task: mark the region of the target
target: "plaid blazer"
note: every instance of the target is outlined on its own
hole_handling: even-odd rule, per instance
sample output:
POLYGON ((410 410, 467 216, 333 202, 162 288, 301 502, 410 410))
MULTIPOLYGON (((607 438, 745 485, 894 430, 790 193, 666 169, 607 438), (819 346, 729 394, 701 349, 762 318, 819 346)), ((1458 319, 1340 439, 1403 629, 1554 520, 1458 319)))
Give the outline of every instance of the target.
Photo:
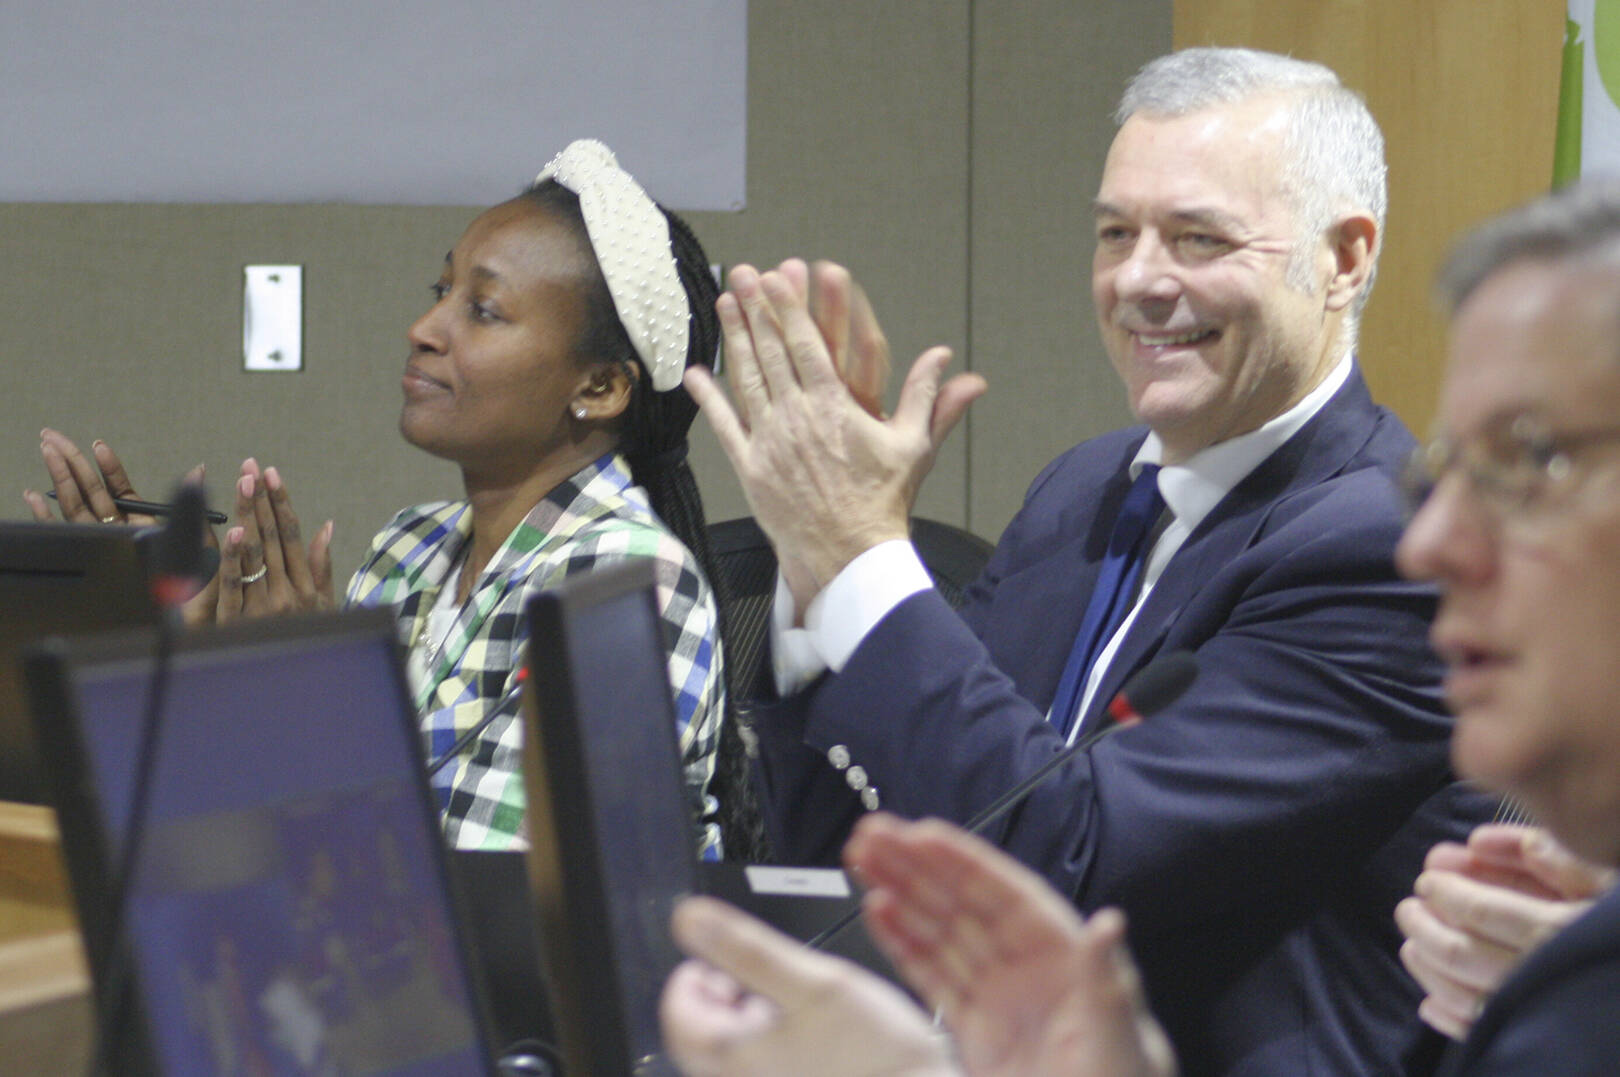
MULTIPOLYGON (((474 742, 432 779, 444 813, 447 840, 455 847, 491 849, 522 847, 525 797, 522 770, 519 670, 527 637, 525 609, 530 597, 576 574, 630 558, 652 558, 657 564, 658 594, 684 768, 698 833, 698 852, 706 859, 720 858, 716 805, 708 793, 724 702, 716 600, 691 553, 657 520, 621 456, 602 456, 551 491, 509 535, 482 574, 437 654, 428 655, 424 675, 412 684, 429 760, 436 759, 493 708, 502 713, 474 742)), ((467 501, 428 503, 401 511, 373 540, 367 559, 348 584, 348 604, 395 606, 403 644, 408 648, 428 647, 424 633, 442 583, 452 574, 471 535, 472 514, 467 501)))

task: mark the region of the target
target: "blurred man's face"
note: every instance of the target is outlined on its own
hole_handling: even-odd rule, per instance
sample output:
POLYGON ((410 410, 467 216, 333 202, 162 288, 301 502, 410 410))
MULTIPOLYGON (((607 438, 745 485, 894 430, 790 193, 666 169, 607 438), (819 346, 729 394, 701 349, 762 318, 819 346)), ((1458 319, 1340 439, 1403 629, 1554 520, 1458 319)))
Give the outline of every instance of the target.
POLYGON ((1615 686, 1620 667, 1620 269, 1519 260, 1496 272, 1473 293, 1453 318, 1448 369, 1440 404, 1437 429, 1453 448, 1437 486, 1413 520, 1396 554, 1403 573, 1439 582, 1443 598, 1431 637, 1447 665, 1445 694, 1458 719, 1451 750, 1458 773, 1517 796, 1570 846, 1595 861, 1620 863, 1620 703, 1615 686))
POLYGON ((1326 282, 1335 270, 1333 250, 1324 237, 1302 237, 1293 202, 1282 186, 1283 140, 1289 115, 1283 99, 1267 96, 1175 117, 1132 116, 1120 129, 1110 149, 1096 203, 1097 244, 1093 262, 1093 296, 1103 341, 1137 417, 1161 435, 1172 463, 1214 443, 1255 429, 1302 398, 1336 361, 1337 312, 1328 310, 1326 282), (1301 242, 1305 271, 1290 275, 1290 264, 1301 242))

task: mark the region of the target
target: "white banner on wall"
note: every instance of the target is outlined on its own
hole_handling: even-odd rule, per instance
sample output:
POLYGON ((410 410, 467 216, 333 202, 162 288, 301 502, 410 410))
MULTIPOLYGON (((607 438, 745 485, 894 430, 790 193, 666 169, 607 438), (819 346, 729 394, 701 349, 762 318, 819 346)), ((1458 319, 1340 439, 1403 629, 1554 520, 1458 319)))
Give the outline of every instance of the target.
POLYGON ((319 0, 167 0, 141 5, 102 0, 54 0, 0 5, 0 201, 315 202, 483 205, 514 195, 560 147, 576 137, 601 137, 659 201, 684 210, 736 210, 745 202, 746 0, 489 0, 333 4, 319 0))

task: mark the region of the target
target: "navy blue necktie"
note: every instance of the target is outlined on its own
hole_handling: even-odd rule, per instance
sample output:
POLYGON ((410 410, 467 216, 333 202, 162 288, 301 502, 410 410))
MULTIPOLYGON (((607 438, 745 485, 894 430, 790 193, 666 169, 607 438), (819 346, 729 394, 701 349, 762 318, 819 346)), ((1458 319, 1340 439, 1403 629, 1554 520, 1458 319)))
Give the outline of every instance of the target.
POLYGON ((1159 465, 1145 464, 1124 498, 1112 532, 1102 566, 1061 679, 1051 711, 1051 719, 1067 737, 1078 717, 1079 707, 1093 666, 1132 606, 1148 548, 1148 538, 1165 507, 1156 482, 1159 465))

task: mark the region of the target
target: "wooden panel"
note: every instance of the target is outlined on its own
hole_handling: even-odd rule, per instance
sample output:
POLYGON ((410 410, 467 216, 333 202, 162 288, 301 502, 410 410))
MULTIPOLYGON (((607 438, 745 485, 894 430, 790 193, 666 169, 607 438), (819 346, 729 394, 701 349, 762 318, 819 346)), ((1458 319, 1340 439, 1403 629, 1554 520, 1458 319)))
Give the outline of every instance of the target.
POLYGON ((0 802, 0 1074, 78 1073, 86 1066, 91 1031, 89 979, 60 852, 55 815, 48 807, 0 802))
POLYGON ((1177 48, 1203 44, 1238 45, 1277 51, 1325 63, 1365 96, 1387 139, 1390 170, 1390 211, 1377 288, 1364 322, 1360 355, 1375 393, 1420 433, 1428 428, 1434 407, 1444 352, 1443 325, 1429 298, 1435 270, 1457 233, 1488 215, 1545 191, 1550 182, 1565 5, 1547 0, 1195 0, 1173 0, 1174 38, 1177 48))
POLYGON ((89 982, 77 931, 71 930, 0 943, 0 1074, 67 1074, 84 1072, 92 1033, 89 982))
POLYGON ((72 900, 60 852, 54 812, 41 806, 0 802, 0 942, 75 928, 72 900))

